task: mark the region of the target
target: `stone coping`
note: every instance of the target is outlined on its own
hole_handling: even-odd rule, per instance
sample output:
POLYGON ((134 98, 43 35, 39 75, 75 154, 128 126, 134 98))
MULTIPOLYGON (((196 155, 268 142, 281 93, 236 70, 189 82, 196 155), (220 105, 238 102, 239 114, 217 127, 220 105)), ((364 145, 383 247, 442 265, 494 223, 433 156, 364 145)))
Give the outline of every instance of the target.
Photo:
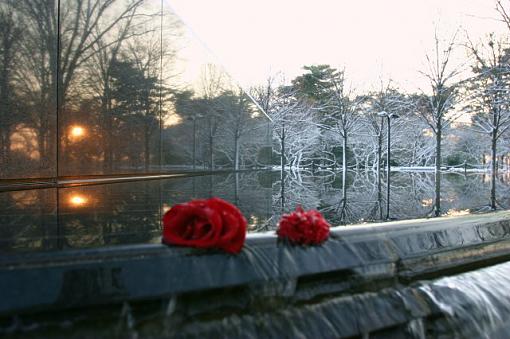
POLYGON ((113 247, 45 253, 11 255, 0 258, 0 315, 63 309, 140 300, 166 298, 180 294, 246 285, 250 285, 328 275, 338 276, 344 273, 366 282, 381 280, 410 281, 429 276, 437 276, 484 266, 510 259, 510 210, 486 214, 436 218, 341 227, 333 227, 331 238, 321 246, 301 247, 278 243, 274 233, 249 234, 243 251, 237 256, 216 252, 152 244, 113 247))

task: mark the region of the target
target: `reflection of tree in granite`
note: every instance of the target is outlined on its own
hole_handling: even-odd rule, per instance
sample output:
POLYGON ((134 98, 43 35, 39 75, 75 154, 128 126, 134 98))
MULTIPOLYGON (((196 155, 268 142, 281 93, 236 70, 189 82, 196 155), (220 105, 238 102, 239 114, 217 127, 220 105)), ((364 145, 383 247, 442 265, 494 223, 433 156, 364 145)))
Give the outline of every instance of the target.
POLYGON ((265 134, 267 119, 254 104, 250 98, 240 90, 224 92, 218 99, 223 112, 220 123, 221 129, 218 140, 217 152, 221 154, 224 160, 223 166, 230 167, 236 170, 250 166, 254 166, 257 164, 258 148, 268 145, 266 138, 259 138, 265 134), (252 148, 254 151, 244 151, 248 147, 252 148))
POLYGON ((100 120, 98 131, 103 141, 99 149, 102 156, 102 165, 99 170, 108 173, 122 165, 132 171, 141 168, 149 168, 159 155, 158 144, 154 139, 154 132, 159 129, 160 115, 159 105, 160 93, 163 104, 167 93, 161 87, 159 79, 161 71, 161 53, 173 55, 171 43, 167 44, 162 50, 160 39, 160 8, 143 5, 137 11, 143 15, 127 18, 123 23, 112 28, 112 33, 99 38, 96 53, 86 62, 81 90, 91 91, 98 106, 94 111, 100 120), (120 98, 121 104, 119 104, 119 87, 131 96, 120 98), (130 138, 138 141, 137 148, 130 138), (128 72, 124 76, 118 73, 122 71, 128 72), (127 158, 128 162, 122 164, 122 160, 127 158), (121 140, 131 140, 129 144, 121 140))
POLYGON ((49 106, 46 96, 56 88, 38 86, 42 76, 49 75, 48 65, 44 62, 40 64, 35 61, 39 54, 39 48, 33 46, 39 42, 33 39, 37 31, 32 21, 25 17, 17 6, 23 5, 13 1, 2 1, 0 5, 0 39, 2 43, 0 47, 1 70, 0 79, 0 178, 19 177, 49 176, 54 168, 54 162, 50 163, 47 154, 54 150, 55 143, 51 142, 48 138, 55 128, 54 106, 49 106))
MULTIPOLYGON (((7 0, 0 3, 1 42, 0 51, 1 66, 0 75, 0 177, 50 177, 56 175, 56 146, 60 147, 59 153, 59 175, 109 174, 122 172, 149 171, 162 164, 184 167, 192 165, 191 157, 209 167, 235 167, 256 165, 262 137, 268 133, 249 133, 240 125, 228 126, 240 106, 243 112, 251 112, 250 102, 221 67, 211 64, 211 58, 194 40, 182 23, 164 3, 139 0, 86 1, 82 0, 51 1, 37 0, 17 1, 7 0), (195 121, 195 156, 190 155, 190 124, 185 122, 169 100, 172 95, 187 90, 197 92, 193 99, 204 99, 208 102, 192 112, 203 117, 195 121), (81 126, 87 133, 79 139, 72 131, 72 126, 81 126), (190 79, 190 74, 201 70, 203 79, 190 79)), ((256 124, 250 122, 248 130, 253 130, 256 124)))
POLYGON ((217 99, 225 89, 226 84, 225 83, 227 76, 221 68, 213 64, 207 64, 202 67, 201 73, 200 86, 200 90, 204 99, 209 103, 206 110, 206 126, 204 130, 204 135, 203 139, 207 147, 207 156, 208 168, 212 170, 215 169, 215 153, 216 139, 220 125, 220 118, 224 111, 217 99))
POLYGON ((175 91, 172 97, 176 113, 183 122, 175 126, 171 126, 171 130, 168 139, 164 134, 163 140, 167 142, 165 149, 165 155, 164 164, 184 164, 191 165, 192 169, 199 167, 204 168, 203 150, 198 139, 198 133, 204 122, 205 114, 205 109, 208 103, 204 98, 194 98, 195 94, 193 90, 175 91), (191 141, 187 132, 191 128, 191 141), (181 159, 185 156, 186 160, 181 159))
POLYGON ((18 94, 14 90, 13 78, 15 74, 14 73, 18 67, 17 63, 20 55, 20 39, 22 35, 22 28, 21 23, 17 21, 12 9, 7 6, 1 6, 0 9, 0 39, 1 43, 0 48, 0 56, 1 60, 0 65, 0 145, 0 178, 9 177, 14 163, 11 163, 11 139, 10 132, 16 123, 20 123, 23 115, 22 112, 18 112, 17 98, 18 94))
POLYGON ((172 99, 176 113, 180 119, 180 123, 176 125, 167 127, 174 133, 164 133, 163 142, 172 154, 165 154, 169 164, 177 164, 180 159, 182 165, 193 168, 207 168, 212 169, 229 168, 238 169, 257 166, 261 164, 260 155, 261 149, 270 145, 269 127, 267 118, 244 92, 237 86, 233 84, 222 68, 212 64, 207 64, 201 69, 200 78, 200 88, 174 91, 172 99))
POLYGON ((145 171, 149 170, 151 164, 155 162, 159 156, 159 144, 155 139, 155 133, 159 130, 160 120, 160 104, 164 102, 168 94, 166 89, 160 85, 160 58, 161 48, 158 34, 148 27, 139 32, 131 34, 135 37, 118 42, 115 48, 99 54, 95 64, 90 65, 90 72, 98 84, 90 84, 100 101, 100 115, 102 119, 102 131, 104 155, 103 169, 110 173, 117 164, 121 154, 129 157, 130 162, 126 164, 132 170, 142 167, 145 171))
MULTIPOLYGON (((20 92, 25 94, 30 123, 36 128, 41 165, 42 170, 51 167, 55 160, 56 134, 61 135, 62 147, 66 147, 69 142, 64 133, 72 119, 68 119, 67 113, 76 109, 81 99, 87 101, 90 97, 81 82, 84 68, 87 62, 109 45, 101 44, 105 38, 112 38, 122 27, 126 27, 142 4, 142 0, 105 2, 76 0, 72 1, 50 2, 38 0, 27 1, 9 1, 8 3, 15 12, 18 18, 24 24, 23 37, 20 41, 25 52, 21 54, 22 61, 16 72, 19 78, 20 92), (55 112, 58 113, 60 131, 57 131, 55 112), (61 53, 57 53, 57 42, 60 42, 61 53), (60 88, 57 93, 54 88, 60 88), (60 12, 60 18, 56 17, 60 12)), ((67 153, 61 152, 62 160, 67 160, 67 153)), ((125 38, 119 34, 118 39, 125 38)))
MULTIPOLYGON (((132 61, 116 62, 112 70, 112 75, 111 95, 112 99, 115 103, 111 111, 118 124, 116 129, 122 137, 117 140, 118 143, 125 142, 125 144, 118 147, 129 157, 130 161, 126 164, 129 169, 137 169, 141 167, 147 172, 151 163, 150 159, 151 155, 151 149, 159 146, 156 142, 154 146, 152 137, 159 128, 159 102, 162 91, 158 84, 158 79, 156 75, 146 75, 147 71, 143 69, 144 65, 136 65, 136 59, 132 61)), ((160 152, 155 152, 155 156, 160 152)))

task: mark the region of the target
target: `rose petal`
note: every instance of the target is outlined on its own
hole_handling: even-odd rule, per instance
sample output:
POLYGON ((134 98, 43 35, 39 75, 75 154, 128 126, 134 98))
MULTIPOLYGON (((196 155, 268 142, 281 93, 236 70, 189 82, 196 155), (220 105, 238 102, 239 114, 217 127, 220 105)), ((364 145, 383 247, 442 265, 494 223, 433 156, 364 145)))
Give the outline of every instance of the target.
POLYGON ((174 205, 164 216, 163 219, 164 230, 163 234, 164 238, 172 234, 179 234, 181 235, 186 232, 186 228, 188 224, 192 222, 196 217, 193 213, 193 209, 186 204, 174 205))
POLYGON ((218 198, 213 198, 206 200, 194 200, 187 203, 175 205, 163 216, 163 242, 169 244, 191 246, 201 248, 218 248, 230 253, 238 253, 242 248, 246 235, 247 221, 237 207, 225 201, 218 198))
POLYGON ((222 230, 222 224, 221 217, 217 212, 212 209, 205 207, 201 201, 194 203, 186 203, 173 206, 163 217, 164 230, 163 228, 163 241, 168 244, 192 246, 206 248, 213 247, 220 237, 222 230))
POLYGON ((212 198, 208 200, 207 205, 220 212, 222 218, 223 230, 220 238, 218 242, 218 247, 230 253, 237 253, 242 249, 246 235, 247 221, 237 207, 225 201, 218 198, 212 198))
POLYGON ((328 238, 330 225, 324 218, 321 213, 316 210, 304 211, 301 206, 298 206, 295 211, 289 214, 284 214, 281 219, 278 226, 277 232, 278 238, 287 239, 291 242, 296 244, 311 245, 319 244, 323 242, 328 238))

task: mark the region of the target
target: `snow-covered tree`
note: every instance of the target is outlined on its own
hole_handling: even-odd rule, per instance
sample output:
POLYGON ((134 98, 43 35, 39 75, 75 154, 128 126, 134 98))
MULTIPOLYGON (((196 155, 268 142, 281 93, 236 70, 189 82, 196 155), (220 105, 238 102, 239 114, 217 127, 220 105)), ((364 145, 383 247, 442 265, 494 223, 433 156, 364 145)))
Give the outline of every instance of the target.
POLYGON ((340 71, 328 65, 304 66, 305 73, 295 78, 292 82, 292 87, 297 90, 297 96, 301 99, 308 103, 317 111, 322 132, 324 144, 328 152, 334 154, 339 143, 342 150, 342 165, 345 171, 347 168, 347 154, 349 137, 355 132, 355 127, 359 126, 358 122, 360 117, 359 110, 361 96, 354 95, 354 91, 347 86, 344 71, 340 71))
POLYGON ((316 111, 312 107, 309 102, 298 96, 298 91, 291 86, 284 85, 282 79, 278 84, 275 78, 270 77, 265 86, 252 89, 252 95, 266 112, 272 120, 274 146, 273 144, 273 152, 277 154, 280 160, 279 162, 283 171, 286 166, 297 169, 309 166, 315 163, 330 161, 332 154, 325 152, 321 138, 321 132, 316 111))
POLYGON ((468 46, 470 51, 474 59, 473 71, 476 75, 467 83, 468 101, 466 109, 471 115, 472 125, 470 128, 475 131, 486 135, 490 138, 491 160, 491 208, 496 209, 496 179, 498 152, 498 142, 503 137, 510 127, 510 103, 508 95, 510 92, 510 55, 507 48, 508 44, 504 41, 497 41, 492 33, 487 39, 487 43, 476 45, 470 40, 468 46))
MULTIPOLYGON (((435 176, 437 188, 440 188, 441 175, 440 176, 442 154, 441 153, 441 146, 445 129, 449 128, 453 122, 459 118, 462 112, 454 112, 454 106, 457 100, 459 84, 456 80, 461 71, 460 67, 455 67, 451 58, 456 42, 456 33, 444 46, 436 32, 434 39, 435 45, 431 55, 426 54, 427 65, 427 69, 420 73, 428 79, 430 86, 430 93, 426 95, 427 99, 422 102, 418 111, 423 119, 429 126, 431 131, 435 137, 435 176)), ((435 199, 435 216, 440 215, 440 197, 438 193, 435 199)), ((440 189, 435 190, 439 192, 440 189)))
POLYGON ((383 111, 394 114, 400 117, 398 120, 392 121, 393 129, 392 142, 397 146, 396 140, 401 139, 399 136, 403 119, 412 105, 407 96, 396 89, 390 81, 386 84, 381 83, 381 87, 378 91, 367 94, 363 107, 363 115, 361 121, 360 132, 355 135, 355 150, 360 149, 361 152, 354 151, 355 156, 360 159, 356 160, 357 163, 364 162, 367 169, 370 165, 379 174, 383 155, 386 151, 384 142, 386 133, 385 119, 377 114, 383 111))

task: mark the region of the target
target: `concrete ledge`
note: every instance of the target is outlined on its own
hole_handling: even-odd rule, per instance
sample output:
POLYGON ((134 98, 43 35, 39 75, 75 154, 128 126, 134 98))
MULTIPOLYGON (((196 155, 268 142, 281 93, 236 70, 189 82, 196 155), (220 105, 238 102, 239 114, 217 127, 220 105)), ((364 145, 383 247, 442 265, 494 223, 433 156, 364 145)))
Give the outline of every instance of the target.
POLYGON ((331 292, 330 287, 334 289, 353 287, 336 283, 329 287, 323 280, 332 277, 337 281, 343 279, 372 284, 378 281, 412 280, 426 275, 445 274, 460 267, 464 270, 508 259, 510 255, 510 212, 505 211, 490 214, 440 218, 333 228, 331 239, 321 246, 303 248, 278 244, 273 233, 250 235, 241 254, 236 256, 215 252, 156 245, 123 246, 95 249, 23 255, 3 256, 0 261, 0 315, 4 315, 134 301, 167 298, 178 294, 247 285, 262 285, 279 281, 311 281, 318 276, 322 282, 307 292, 299 292, 307 297, 331 292))
MULTIPOLYGON (((417 283, 407 287, 397 286, 376 292, 356 293, 331 297, 318 302, 301 304, 295 303, 282 307, 244 314, 231 313, 215 319, 206 319, 198 324, 191 322, 181 322, 173 327, 138 327, 142 335, 178 338, 199 337, 270 338, 290 337, 311 338, 323 337, 330 338, 358 337, 381 338, 477 338, 481 337, 506 338, 510 329, 510 293, 508 289, 510 264, 504 263, 480 270, 435 280, 417 283)), ((175 316, 160 319, 159 324, 172 320, 175 316)))

